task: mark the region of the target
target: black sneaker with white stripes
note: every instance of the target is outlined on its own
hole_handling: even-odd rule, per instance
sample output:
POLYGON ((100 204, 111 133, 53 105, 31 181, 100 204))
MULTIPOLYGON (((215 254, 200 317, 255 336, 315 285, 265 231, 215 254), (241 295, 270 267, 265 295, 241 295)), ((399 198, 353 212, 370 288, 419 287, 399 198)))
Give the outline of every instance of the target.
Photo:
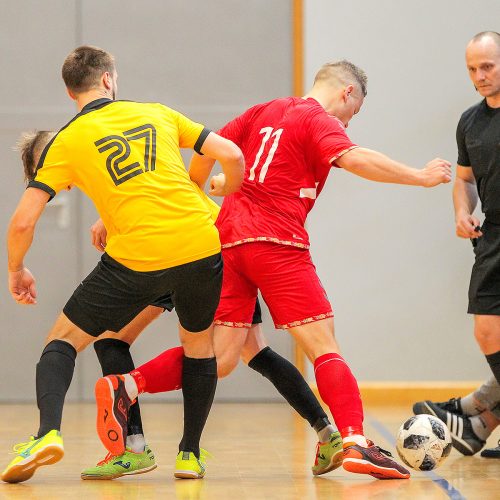
POLYGON ((483 448, 485 442, 474 433, 469 417, 460 415, 443 409, 436 403, 429 401, 414 404, 413 411, 418 414, 423 413, 433 415, 443 421, 449 429, 451 435, 454 448, 464 455, 473 455, 483 448), (417 413, 416 410, 422 410, 417 413))
POLYGON ((434 415, 434 414, 428 405, 429 403, 445 411, 452 413, 456 415, 464 416, 461 406, 460 398, 451 398, 450 400, 443 402, 436 402, 424 401, 418 402, 413 405, 413 411, 415 415, 422 414, 429 414, 434 415))

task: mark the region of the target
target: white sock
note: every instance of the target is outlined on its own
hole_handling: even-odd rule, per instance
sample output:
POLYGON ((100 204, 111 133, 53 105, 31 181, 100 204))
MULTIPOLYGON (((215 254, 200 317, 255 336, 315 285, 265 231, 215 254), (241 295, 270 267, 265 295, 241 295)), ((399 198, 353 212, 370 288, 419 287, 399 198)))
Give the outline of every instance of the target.
POLYGON ((358 435, 354 434, 343 438, 343 442, 346 443, 354 443, 360 446, 364 447, 368 447, 368 443, 366 439, 363 435, 358 435))
POLYGON ((133 377, 129 374, 125 374, 124 377, 125 388, 130 399, 133 401, 137 398, 138 394, 138 388, 136 383, 133 377))
POLYGON ((136 434, 132 435, 128 435, 126 439, 126 447, 130 449, 134 452, 136 453, 140 453, 144 452, 145 446, 145 439, 143 434, 136 434))
POLYGON ((337 430, 333 427, 334 426, 330 424, 328 425, 327 425, 323 428, 321 430, 317 431, 318 439, 319 442, 323 443, 327 442, 330 438, 331 434, 335 432, 337 430))

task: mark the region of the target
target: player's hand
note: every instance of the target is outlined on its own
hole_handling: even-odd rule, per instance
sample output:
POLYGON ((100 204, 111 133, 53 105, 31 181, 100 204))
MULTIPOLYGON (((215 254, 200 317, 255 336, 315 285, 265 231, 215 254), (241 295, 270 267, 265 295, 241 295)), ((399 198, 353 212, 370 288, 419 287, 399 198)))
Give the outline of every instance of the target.
POLYGON ((210 187, 209 194, 213 196, 225 196, 225 187, 226 179, 224 174, 220 172, 220 174, 213 176, 210 181, 210 187))
POLYGON ((102 220, 100 218, 91 226, 90 230, 91 236, 91 240, 92 244, 98 251, 103 252, 105 251, 107 236, 107 231, 102 220))
POLYGON ((449 183, 451 180, 451 165, 448 161, 436 158, 426 164, 425 168, 420 171, 422 176, 422 187, 433 187, 438 185, 442 183, 449 183))
POLYGON ((468 238, 473 239, 481 237, 483 234, 480 230, 480 223, 479 219, 472 215, 467 213, 461 213, 456 215, 456 235, 461 238, 468 238))
POLYGON ((16 302, 20 304, 36 304, 36 299, 37 295, 34 278, 30 271, 25 267, 17 271, 9 271, 8 281, 10 293, 16 302))

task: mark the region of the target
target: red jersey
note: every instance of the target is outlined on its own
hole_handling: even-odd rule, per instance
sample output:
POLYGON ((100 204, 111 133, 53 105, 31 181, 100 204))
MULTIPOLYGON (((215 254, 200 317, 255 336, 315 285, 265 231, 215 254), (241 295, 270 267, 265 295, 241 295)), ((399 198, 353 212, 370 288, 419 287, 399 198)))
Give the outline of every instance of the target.
POLYGON ((253 241, 268 241, 309 249, 309 238, 304 226, 306 219, 325 183, 331 167, 337 158, 357 146, 350 141, 341 122, 336 118, 327 114, 323 107, 314 99, 287 97, 254 106, 222 128, 218 133, 237 144, 243 152, 246 163, 244 183, 239 191, 225 198, 216 224, 218 228, 222 245, 225 248, 253 241))

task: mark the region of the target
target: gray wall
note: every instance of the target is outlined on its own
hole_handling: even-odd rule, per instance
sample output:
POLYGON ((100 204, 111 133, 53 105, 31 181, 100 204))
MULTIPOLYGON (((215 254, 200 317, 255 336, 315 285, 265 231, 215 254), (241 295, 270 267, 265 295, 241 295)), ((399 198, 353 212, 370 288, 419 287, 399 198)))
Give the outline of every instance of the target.
MULTIPOLYGON (((119 72, 119 93, 122 98, 163 101, 215 129, 251 104, 291 93, 291 2, 287 0, 140 1, 96 0, 0 0, 0 57, 3 73, 0 83, 0 156, 2 173, 0 223, 2 234, 23 189, 19 159, 11 149, 20 131, 33 128, 60 128, 75 112, 58 74, 65 55, 80 42, 101 45, 116 55, 119 72)), ((337 333, 346 356, 360 380, 480 379, 488 372, 472 338, 470 318, 466 317, 466 292, 472 257, 469 243, 454 238, 450 185, 433 190, 377 185, 334 171, 309 221, 315 261, 335 308, 337 333)), ((467 0, 400 2, 394 0, 362 1, 346 5, 336 1, 306 0, 306 72, 308 84, 323 61, 347 57, 366 69, 370 78, 369 95, 363 110, 348 129, 353 140, 419 167, 437 154, 455 161, 454 129, 461 111, 477 100, 466 75, 463 59, 464 44, 476 31, 499 28, 490 21, 500 19, 500 5, 497 0, 481 1, 481 9, 467 0)), ((46 333, 75 285, 94 265, 98 257, 88 243, 88 229, 95 216, 92 206, 79 194, 71 191, 67 199, 71 226, 58 227, 60 208, 50 206, 45 213, 27 261, 38 279, 39 304, 32 308, 15 306, 6 289, 6 266, 0 266, 1 363, 0 400, 30 400, 34 395, 34 370, 46 333)), ((271 386, 243 367, 235 375, 220 383, 218 394, 223 399, 273 398, 271 386)), ((176 342, 175 318, 164 315, 138 342, 132 351, 140 363, 176 342)), ((98 370, 92 350, 80 356, 70 398, 89 397, 98 370)), ((274 333, 267 315, 265 326, 275 348, 289 357, 292 345, 285 333, 274 333)), ((0 260, 6 262, 5 245, 0 245, 0 260)))
MULTIPOLYGON (((430 190, 371 183, 341 171, 334 171, 309 221, 314 257, 320 275, 334 305, 337 334, 345 354, 359 380, 455 380, 482 379, 489 371, 473 337, 471 318, 466 315, 468 282, 473 258, 470 242, 455 237, 450 184, 430 190)), ((489 29, 499 31, 500 2, 493 0, 474 2, 467 0, 422 0, 415 2, 392 0, 362 0, 348 4, 334 0, 306 0, 306 75, 309 84, 320 65, 327 61, 346 58, 363 68, 369 76, 368 94, 361 113, 354 118, 348 130, 351 139, 358 144, 381 151, 412 166, 420 167, 437 155, 456 163, 455 129, 461 112, 480 99, 468 79, 464 59, 465 45, 475 33, 489 29)))
MULTIPOLYGON (((12 147, 21 131, 29 129, 59 129, 75 114, 75 107, 67 97, 60 76, 60 68, 65 57, 76 45, 87 43, 104 47, 116 56, 119 75, 119 98, 163 102, 216 129, 254 103, 290 93, 292 76, 291 33, 291 3, 287 0, 254 0, 250 2, 223 0, 186 2, 182 0, 156 1, 98 0, 19 0, 15 2, 0 0, 0 58, 4 72, 0 84, 0 157, 2 168, 0 227, 4 235, 11 214, 23 190, 20 162, 12 147)), ((0 307, 2 348, 0 354, 3 372, 0 382, 0 400, 29 400, 33 398, 35 366, 40 354, 46 334, 76 285, 95 265, 99 256, 90 245, 88 229, 97 217, 91 203, 75 190, 66 197, 70 225, 64 228, 57 224, 62 208, 49 204, 36 234, 36 241, 26 261, 37 278, 39 298, 37 307, 17 306, 8 295, 6 265, 0 266, 0 307)), ((279 397, 267 381, 246 367, 241 367, 234 375, 219 383, 218 399, 271 399, 279 397)), ((178 344, 175 315, 164 314, 132 347, 136 362, 141 363, 167 348, 178 344)), ((89 398, 99 370, 93 348, 78 357, 77 368, 69 398, 89 398)), ((291 342, 287 334, 273 334, 272 322, 265 310, 265 326, 273 346, 287 357, 291 354, 291 342)), ((5 244, 0 245, 0 260, 6 263, 5 244)))

